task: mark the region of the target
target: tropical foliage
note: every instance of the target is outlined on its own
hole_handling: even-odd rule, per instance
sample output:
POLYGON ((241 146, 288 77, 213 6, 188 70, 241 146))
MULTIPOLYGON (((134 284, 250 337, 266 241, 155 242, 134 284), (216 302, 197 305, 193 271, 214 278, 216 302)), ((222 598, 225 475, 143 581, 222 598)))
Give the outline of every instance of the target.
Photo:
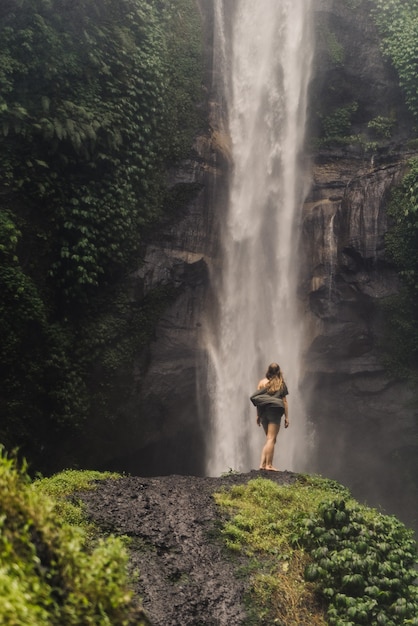
POLYGON ((100 403, 105 416, 112 413, 109 403, 114 370, 132 360, 132 345, 141 348, 159 314, 161 299, 171 297, 171 293, 151 293, 141 306, 132 307, 126 290, 119 287, 131 269, 138 265, 142 235, 170 210, 171 198, 165 183, 166 167, 187 153, 199 123, 198 107, 201 81, 201 49, 199 17, 193 0, 21 0, 1 3, 0 12, 0 330, 1 425, 0 437, 8 446, 33 444, 25 450, 30 457, 50 439, 68 432, 91 415, 95 401, 92 371, 100 371, 100 403), (129 327, 130 341, 125 336, 129 327))
POLYGON ((418 2, 414 0, 409 0, 405 2, 401 0, 373 0, 374 7, 373 14, 382 37, 382 47, 384 52, 389 58, 398 72, 400 83, 405 92, 407 104, 418 121, 418 93, 417 89, 418 67, 417 49, 418 33, 418 2))
POLYGON ((392 220, 392 225, 386 236, 386 245, 388 253, 398 269, 402 284, 402 289, 399 296, 390 298, 385 302, 385 309, 387 313, 388 323, 387 341, 385 350, 390 367, 404 377, 415 375, 418 371, 418 158, 410 161, 410 169, 399 186, 394 189, 388 209, 388 213, 392 220))
MULTIPOLYGON (((402 376, 414 376, 418 370, 418 258, 417 254, 418 234, 418 161, 413 159, 406 175, 400 186, 393 192, 388 212, 392 220, 392 226, 386 238, 386 244, 389 255, 398 270, 403 284, 403 288, 399 297, 389 299, 385 304, 388 322, 388 329, 385 352, 391 369, 402 376)), ((416 121, 418 120, 418 2, 414 0, 403 2, 399 0, 374 0, 373 15, 382 37, 382 49, 397 70, 400 84, 403 88, 408 106, 416 121)))
POLYGON ((250 560, 245 569, 250 582, 249 597, 250 623, 260 625, 277 623, 286 626, 302 623, 315 625, 356 626, 374 624, 393 626, 418 625, 418 589, 416 582, 417 547, 410 530, 395 518, 358 504, 344 487, 335 482, 317 477, 300 476, 294 484, 283 486, 262 478, 217 494, 216 499, 225 514, 221 532, 226 546, 235 555, 245 553, 250 560))
POLYGON ((418 590, 416 583, 417 548, 411 532, 397 519, 353 504, 348 504, 344 498, 322 502, 314 515, 309 516, 305 522, 305 530, 302 534, 301 544, 309 549, 312 562, 305 569, 305 579, 316 584, 319 592, 328 604, 327 617, 331 625, 344 626, 376 624, 391 626, 418 625, 418 590))
MULTIPOLYGON (((16 463, 1 452, 0 457, 0 487, 2 511, 0 523, 1 532, 0 553, 0 621, 5 626, 19 625, 24 626, 80 626, 84 625, 111 626, 145 625, 142 612, 135 604, 132 593, 129 589, 126 570, 127 554, 122 538, 93 539, 91 531, 87 532, 83 524, 70 524, 62 520, 62 510, 57 509, 57 504, 63 497, 62 492, 56 500, 45 494, 42 483, 31 483, 25 471, 17 468, 16 463)), ((91 488, 91 482, 110 476, 96 472, 82 478, 82 486, 91 488)), ((72 481, 74 486, 80 483, 79 479, 72 481)), ((52 490, 49 483, 44 490, 52 490)), ((68 478, 66 482, 68 494, 68 478)), ((59 476, 54 479, 59 482, 59 476)))

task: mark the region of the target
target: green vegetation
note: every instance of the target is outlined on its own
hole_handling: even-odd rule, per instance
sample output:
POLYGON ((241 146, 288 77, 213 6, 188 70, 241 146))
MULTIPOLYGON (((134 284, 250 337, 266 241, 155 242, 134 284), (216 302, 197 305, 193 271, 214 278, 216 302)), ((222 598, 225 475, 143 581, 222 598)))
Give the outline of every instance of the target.
POLYGON ((60 519, 69 524, 83 526, 84 530, 91 530, 91 526, 87 524, 85 516, 82 507, 79 502, 75 503, 73 499, 69 499, 74 493, 94 489, 97 481, 108 479, 116 479, 120 477, 120 474, 109 472, 100 472, 92 470, 65 470, 50 477, 36 480, 33 484, 36 490, 54 501, 56 514, 59 514, 60 519))
MULTIPOLYGON (((344 146, 358 146, 364 153, 376 150, 378 144, 377 141, 370 141, 364 134, 352 134, 352 130, 353 118, 358 110, 359 106, 357 102, 352 102, 349 104, 335 108, 326 115, 319 115, 319 119, 321 127, 321 137, 316 143, 318 147, 335 145, 344 146)), ((367 125, 379 139, 389 138, 394 122, 388 118, 378 116, 367 125)))
POLYGON ((373 0, 374 6, 372 13, 382 37, 382 47, 384 52, 391 60, 399 75, 400 84, 404 90, 409 108, 418 121, 418 92, 417 88, 418 68, 418 3, 414 0, 406 2, 399 0, 373 0))
MULTIPOLYGON (((220 508, 222 523, 221 533, 228 551, 237 564, 237 575, 248 579, 248 625, 261 626, 307 624, 311 626, 357 626, 373 624, 392 626, 417 626, 418 592, 416 581, 417 547, 410 532, 398 520, 358 504, 344 487, 334 481, 301 475, 293 485, 281 486, 270 480, 259 478, 216 494, 215 499, 220 508)), ((145 626, 148 622, 140 607, 136 605, 127 575, 126 537, 100 537, 99 531, 87 521, 80 504, 73 498, 79 490, 94 489, 98 480, 119 478, 118 474, 67 470, 49 478, 31 481, 24 468, 18 469, 16 462, 0 452, 0 490, 2 503, 0 554, 0 621, 6 626, 17 624, 24 626, 145 626)))
POLYGON ((0 557, 0 621, 5 626, 88 626, 124 626, 145 624, 141 610, 135 606, 126 575, 127 555, 122 538, 92 539, 92 534, 82 525, 71 525, 61 518, 63 497, 74 489, 91 487, 91 481, 106 478, 108 474, 90 473, 65 473, 46 482, 31 483, 24 470, 18 470, 16 463, 1 452, 0 457, 0 491, 2 495, 0 557), (53 493, 57 498, 59 492, 60 507, 46 492, 53 493))
POLYGON ((244 552, 250 560, 246 572, 250 580, 249 603, 249 624, 292 626, 297 623, 308 623, 312 625, 358 626, 362 624, 417 625, 418 590, 414 583, 417 552, 411 533, 399 521, 356 503, 347 490, 333 481, 312 477, 300 477, 296 483, 288 486, 279 486, 274 482, 260 478, 215 496, 225 515, 222 531, 226 546, 235 554, 244 552))
POLYGON ((282 487, 269 480, 258 478, 244 485, 216 494, 215 499, 226 515, 222 529, 222 533, 227 548, 237 555, 243 551, 250 559, 247 574, 250 581, 248 604, 250 624, 267 625, 276 623, 291 626, 298 623, 306 623, 319 626, 327 624, 321 601, 316 598, 314 586, 303 581, 303 572, 309 561, 308 553, 295 545, 303 532, 305 515, 316 511, 321 501, 329 494, 346 493, 339 485, 330 481, 317 481, 303 478, 296 484, 282 487))
POLYGON ((358 110, 358 102, 353 102, 351 103, 333 110, 330 114, 322 117, 322 124, 323 142, 345 143, 350 142, 354 139, 350 135, 352 119, 353 114, 358 110))
POLYGON ((200 19, 194 0, 22 0, 0 6, 0 291, 0 376, 2 391, 0 395, 0 439, 9 449, 19 445, 28 459, 45 472, 38 451, 68 437, 88 420, 116 423, 118 415, 119 380, 127 380, 133 357, 148 341, 161 312, 175 295, 173 288, 159 289, 140 299, 130 294, 129 272, 139 266, 143 236, 162 219, 176 219, 176 191, 166 189, 166 168, 187 154, 200 122, 202 63, 200 19))
MULTIPOLYGON (((393 223, 386 237, 386 245, 389 256, 398 270, 404 287, 399 296, 388 299, 384 306, 388 323, 387 337, 383 349, 391 371, 403 377, 416 378, 418 370, 418 258, 417 254, 418 232, 418 162, 414 158, 410 163, 410 168, 403 181, 393 192, 388 211, 393 223)), ((399 0, 374 0, 373 16, 382 37, 382 47, 385 54, 391 61, 398 72, 400 85, 404 89, 407 105, 418 122, 418 3, 414 0, 410 2, 403 2, 399 0)), ((409 148, 414 148, 411 141, 409 148)))
POLYGON ((328 51, 331 59, 335 66, 339 66, 343 64, 344 58, 344 48, 338 40, 334 32, 333 32, 328 28, 323 28, 320 34, 325 39, 328 51))
POLYGON ((388 299, 384 304, 388 322, 386 343, 383 347, 390 369, 402 377, 411 377, 415 378, 418 372, 418 216, 418 159, 414 158, 409 161, 409 170, 400 184, 393 190, 388 208, 388 214, 392 219, 392 225, 386 236, 385 241, 388 254, 397 268, 402 281, 403 287, 399 295, 388 299))
POLYGON ((401 269, 400 273, 407 288, 413 292, 418 292, 418 250, 417 246, 418 240, 418 158, 414 158, 409 161, 409 170, 398 187, 393 190, 391 201, 389 205, 388 212, 395 222, 394 228, 388 233, 386 242, 389 253, 395 262, 401 269))
POLYGON ((368 122, 368 128, 372 130, 378 137, 387 139, 391 137, 393 128, 395 123, 395 119, 390 117, 378 116, 368 122))
POLYGON ((301 545, 308 549, 313 562, 306 567, 305 580, 316 582, 318 590, 328 603, 327 616, 330 624, 344 626, 376 624, 391 626, 418 626, 418 587, 414 584, 416 580, 417 548, 410 532, 396 519, 347 502, 344 498, 321 503, 318 512, 307 519, 305 530, 301 538, 301 545))

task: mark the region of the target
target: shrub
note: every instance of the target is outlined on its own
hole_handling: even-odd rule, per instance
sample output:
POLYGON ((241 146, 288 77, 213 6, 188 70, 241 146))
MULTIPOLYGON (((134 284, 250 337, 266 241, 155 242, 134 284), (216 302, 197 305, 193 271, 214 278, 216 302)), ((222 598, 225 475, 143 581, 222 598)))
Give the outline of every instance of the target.
POLYGON ((322 502, 317 513, 308 517, 301 543, 308 549, 313 560, 305 569, 305 580, 316 583, 321 594, 329 604, 327 615, 331 625, 342 626, 378 624, 390 626, 418 625, 418 587, 414 583, 416 579, 417 548, 411 532, 398 519, 365 508, 348 504, 345 499, 322 502))
POLYGON ((87 548, 87 535, 82 526, 74 526, 62 521, 53 499, 41 492, 40 486, 31 482, 24 469, 19 470, 15 461, 9 458, 2 452, 0 456, 0 487, 1 505, 0 528, 0 622, 5 626, 81 626, 85 625, 116 626, 140 625, 144 623, 128 588, 126 572, 127 556, 122 539, 110 537, 96 541, 94 547, 87 548))
MULTIPOLYGON (((117 422, 123 397, 134 358, 149 341, 167 298, 168 288, 152 292, 145 298, 134 292, 128 276, 141 264, 144 237, 164 219, 177 220, 177 209, 167 188, 167 168, 188 155, 201 122, 202 42, 200 16, 195 0, 21 0, 0 5, 0 290, 2 297, 0 304, 0 440, 10 448, 18 446, 36 469, 49 473, 59 467, 54 452, 90 422, 96 422, 98 432, 117 422), (38 455, 41 447, 50 454, 38 455)), ((70 463, 78 463, 77 447, 69 445, 70 463)))
POLYGON ((388 257, 394 264, 399 274, 402 284, 402 288, 399 294, 387 299, 383 304, 383 308, 386 314, 387 324, 387 337, 385 343, 382 347, 388 365, 392 372, 407 378, 416 378, 418 371, 418 319, 416 314, 418 305, 418 158, 410 159, 408 171, 399 185, 393 190, 388 207, 388 214, 391 219, 391 224, 385 238, 385 243, 388 257))
POLYGON ((417 550, 410 531, 396 518, 383 515, 354 501, 347 490, 336 482, 316 477, 300 476, 294 485, 282 486, 261 478, 214 496, 224 512, 222 535, 226 545, 235 556, 245 554, 249 560, 246 571, 249 581, 250 623, 289 626, 296 624, 351 626, 385 624, 389 626, 416 625, 418 610, 418 590, 415 583, 417 550))
POLYGON ((345 106, 337 108, 327 116, 323 117, 322 122, 323 133, 325 140, 347 138, 350 133, 352 117, 358 108, 358 104, 356 101, 345 106))

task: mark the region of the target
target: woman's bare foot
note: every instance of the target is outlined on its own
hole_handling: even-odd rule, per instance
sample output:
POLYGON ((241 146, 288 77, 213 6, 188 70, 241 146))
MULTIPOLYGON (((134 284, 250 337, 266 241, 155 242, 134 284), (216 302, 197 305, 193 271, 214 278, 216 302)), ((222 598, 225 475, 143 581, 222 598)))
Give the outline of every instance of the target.
POLYGON ((259 470, 266 470, 266 467, 265 466, 261 466, 260 465, 259 470))
POLYGON ((279 470, 275 468, 271 465, 270 466, 266 466, 265 468, 262 468, 269 471, 273 471, 278 472, 279 470))

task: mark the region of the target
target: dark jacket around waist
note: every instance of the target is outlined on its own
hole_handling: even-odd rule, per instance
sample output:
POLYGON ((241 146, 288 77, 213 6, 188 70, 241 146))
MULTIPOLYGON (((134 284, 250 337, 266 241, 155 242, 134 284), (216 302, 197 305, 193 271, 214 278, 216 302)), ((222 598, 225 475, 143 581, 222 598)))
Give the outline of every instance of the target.
POLYGON ((250 401, 257 407, 265 407, 269 406, 281 408, 284 408, 284 404, 282 398, 288 393, 287 388, 282 389, 272 394, 266 392, 265 388, 258 390, 250 397, 250 401))

